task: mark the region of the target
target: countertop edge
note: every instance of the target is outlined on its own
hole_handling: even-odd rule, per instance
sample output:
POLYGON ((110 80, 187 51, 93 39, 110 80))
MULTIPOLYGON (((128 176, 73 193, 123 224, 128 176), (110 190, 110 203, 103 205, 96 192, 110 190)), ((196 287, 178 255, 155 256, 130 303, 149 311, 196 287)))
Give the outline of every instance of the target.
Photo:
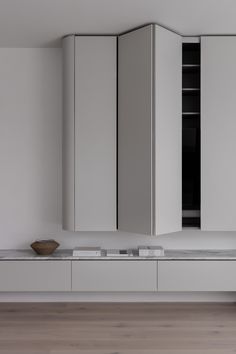
POLYGON ((72 250, 61 250, 57 251, 52 255, 46 256, 42 256, 35 254, 32 250, 29 249, 25 250, 0 250, 0 261, 25 261, 29 260, 42 261, 60 261, 64 260, 71 261, 78 261, 89 260, 93 261, 102 260, 121 260, 130 261, 145 260, 149 261, 156 260, 160 261, 201 260, 215 260, 219 261, 224 260, 236 260, 236 250, 183 250, 175 250, 171 249, 165 250, 165 255, 157 257, 147 257, 131 256, 127 257, 121 256, 122 257, 117 256, 113 257, 108 256, 86 257, 76 257, 72 255, 72 250))

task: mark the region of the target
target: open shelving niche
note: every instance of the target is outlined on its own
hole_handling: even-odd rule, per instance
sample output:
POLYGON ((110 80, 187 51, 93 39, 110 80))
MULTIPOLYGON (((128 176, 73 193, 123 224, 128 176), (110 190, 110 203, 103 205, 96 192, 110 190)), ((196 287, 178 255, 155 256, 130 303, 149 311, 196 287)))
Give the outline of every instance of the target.
POLYGON ((193 227, 200 228, 200 187, 201 189, 200 182, 200 43, 196 42, 192 43, 188 42, 182 44, 183 55, 182 68, 182 223, 183 227, 193 227))

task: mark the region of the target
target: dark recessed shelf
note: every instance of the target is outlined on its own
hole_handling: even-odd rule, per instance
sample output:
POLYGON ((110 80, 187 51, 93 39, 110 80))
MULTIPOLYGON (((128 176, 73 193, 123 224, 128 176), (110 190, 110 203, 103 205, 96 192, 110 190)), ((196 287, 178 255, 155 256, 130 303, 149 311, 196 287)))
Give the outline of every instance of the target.
POLYGON ((185 228, 191 227, 200 229, 198 228, 200 228, 201 220, 200 222, 200 217, 183 217, 182 220, 182 224, 183 228, 187 227, 185 228))
POLYGON ((182 64, 182 67, 185 68, 200 68, 200 64, 182 64))
POLYGON ((200 91, 200 88, 182 88, 182 91, 190 92, 193 91, 200 91))
POLYGON ((201 192, 200 185, 200 167, 201 163, 200 158, 200 113, 201 109, 200 100, 200 47, 199 43, 183 43, 183 50, 182 77, 182 227, 200 228, 201 221, 200 220, 200 207, 201 203, 200 196, 201 192))
POLYGON ((200 43, 183 43, 182 64, 185 65, 200 65, 200 43))
POLYGON ((198 209, 193 210, 189 209, 183 209, 182 212, 182 216, 187 218, 192 217, 200 217, 200 210, 198 209))
POLYGON ((200 115, 200 112, 182 112, 182 115, 200 115))

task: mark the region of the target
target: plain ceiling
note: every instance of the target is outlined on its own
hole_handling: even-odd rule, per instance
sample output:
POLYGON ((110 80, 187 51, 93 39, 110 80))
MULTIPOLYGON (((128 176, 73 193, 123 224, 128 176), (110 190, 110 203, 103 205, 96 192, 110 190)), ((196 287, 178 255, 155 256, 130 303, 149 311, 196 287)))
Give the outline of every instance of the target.
POLYGON ((58 47, 62 45, 60 40, 64 35, 73 33, 86 34, 117 34, 138 26, 149 23, 157 23, 172 29, 181 34, 186 36, 208 34, 236 34, 236 0, 0 0, 0 47, 58 47))

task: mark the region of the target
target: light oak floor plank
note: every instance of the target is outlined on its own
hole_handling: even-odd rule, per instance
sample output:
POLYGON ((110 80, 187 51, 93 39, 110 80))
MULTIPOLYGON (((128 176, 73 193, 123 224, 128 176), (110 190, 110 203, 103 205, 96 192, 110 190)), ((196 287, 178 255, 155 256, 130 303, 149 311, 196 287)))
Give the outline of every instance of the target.
POLYGON ((62 303, 0 303, 0 354, 11 354, 236 354, 236 304, 207 304, 201 303, 197 304, 145 303, 62 303))

